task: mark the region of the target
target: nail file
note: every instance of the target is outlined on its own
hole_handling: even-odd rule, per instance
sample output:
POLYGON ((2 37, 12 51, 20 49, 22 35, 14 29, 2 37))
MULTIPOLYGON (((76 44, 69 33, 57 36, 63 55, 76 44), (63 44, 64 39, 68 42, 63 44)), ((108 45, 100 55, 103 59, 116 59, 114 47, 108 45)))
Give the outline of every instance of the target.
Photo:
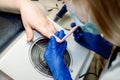
POLYGON ((72 28, 62 39, 59 39, 55 34, 54 37, 56 38, 57 42, 61 43, 69 37, 78 27, 79 26, 76 26, 72 28))

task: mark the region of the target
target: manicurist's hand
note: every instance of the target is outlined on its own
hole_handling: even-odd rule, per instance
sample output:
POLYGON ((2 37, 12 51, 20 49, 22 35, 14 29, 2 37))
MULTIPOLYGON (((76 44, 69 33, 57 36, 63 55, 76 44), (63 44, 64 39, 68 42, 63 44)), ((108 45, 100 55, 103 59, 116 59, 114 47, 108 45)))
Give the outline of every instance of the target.
MULTIPOLYGON (((105 58, 108 59, 110 55, 112 48, 113 45, 102 37, 101 36, 100 34, 94 34, 87 32, 83 32, 83 31, 79 26, 78 28, 73 34, 75 41, 82 46, 86 48, 94 51, 105 58)), ((76 24, 74 23, 72 23, 71 26, 72 27, 76 26, 76 24)))
MULTIPOLYGON (((67 42, 65 41, 61 43, 56 42, 56 40, 54 36, 51 36, 48 44, 46 48, 46 50, 44 54, 44 56, 45 60, 49 67, 55 80, 72 80, 71 77, 70 73, 63 60, 63 56, 65 52, 67 44, 67 42)), ((55 34, 58 38, 62 39, 65 35, 63 30, 59 31, 61 32, 57 31, 55 34)))

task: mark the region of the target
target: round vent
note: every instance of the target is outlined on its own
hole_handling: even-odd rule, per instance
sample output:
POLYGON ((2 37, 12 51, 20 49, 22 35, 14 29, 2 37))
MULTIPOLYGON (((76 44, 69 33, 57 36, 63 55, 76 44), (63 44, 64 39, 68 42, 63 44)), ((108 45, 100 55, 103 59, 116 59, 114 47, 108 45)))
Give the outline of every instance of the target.
MULTIPOLYGON (((47 39, 40 39, 36 41, 32 44, 32 45, 30 49, 30 55, 31 61, 36 70, 43 74, 44 75, 51 77, 52 75, 50 70, 44 59, 44 52, 47 44, 49 40, 47 39)), ((71 66, 70 65, 70 61, 71 62, 70 56, 67 50, 66 49, 64 56, 64 61, 67 67, 71 66)))

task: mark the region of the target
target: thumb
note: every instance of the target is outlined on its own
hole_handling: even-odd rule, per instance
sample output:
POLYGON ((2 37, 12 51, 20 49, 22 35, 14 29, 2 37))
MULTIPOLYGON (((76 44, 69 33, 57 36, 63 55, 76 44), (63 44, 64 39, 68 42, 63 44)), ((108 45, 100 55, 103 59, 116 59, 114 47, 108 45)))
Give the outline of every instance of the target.
MULTIPOLYGON (((80 26, 79 26, 76 31, 72 32, 75 34, 82 33, 83 32, 80 26)), ((71 25, 72 28, 76 26, 76 23, 74 22, 72 22, 71 25)))
MULTIPOLYGON (((79 26, 77 30, 75 31, 76 33, 81 32, 83 32, 80 26, 79 26)), ((71 25, 72 28, 76 26, 76 23, 74 22, 72 22, 71 25)))
POLYGON ((48 44, 47 48, 56 48, 56 40, 54 36, 51 36, 48 44))
POLYGON ((74 22, 72 22, 71 25, 72 28, 76 26, 76 23, 74 22))

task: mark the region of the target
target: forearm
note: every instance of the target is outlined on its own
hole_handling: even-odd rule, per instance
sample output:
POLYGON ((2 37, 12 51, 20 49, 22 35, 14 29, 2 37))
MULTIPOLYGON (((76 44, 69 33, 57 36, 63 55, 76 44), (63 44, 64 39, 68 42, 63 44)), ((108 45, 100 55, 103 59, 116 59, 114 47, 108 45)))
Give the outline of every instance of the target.
POLYGON ((28 1, 29 2, 31 0, 1 0, 0 5, 0 11, 9 12, 15 13, 19 13, 20 11, 20 6, 23 2, 27 2, 28 1))

